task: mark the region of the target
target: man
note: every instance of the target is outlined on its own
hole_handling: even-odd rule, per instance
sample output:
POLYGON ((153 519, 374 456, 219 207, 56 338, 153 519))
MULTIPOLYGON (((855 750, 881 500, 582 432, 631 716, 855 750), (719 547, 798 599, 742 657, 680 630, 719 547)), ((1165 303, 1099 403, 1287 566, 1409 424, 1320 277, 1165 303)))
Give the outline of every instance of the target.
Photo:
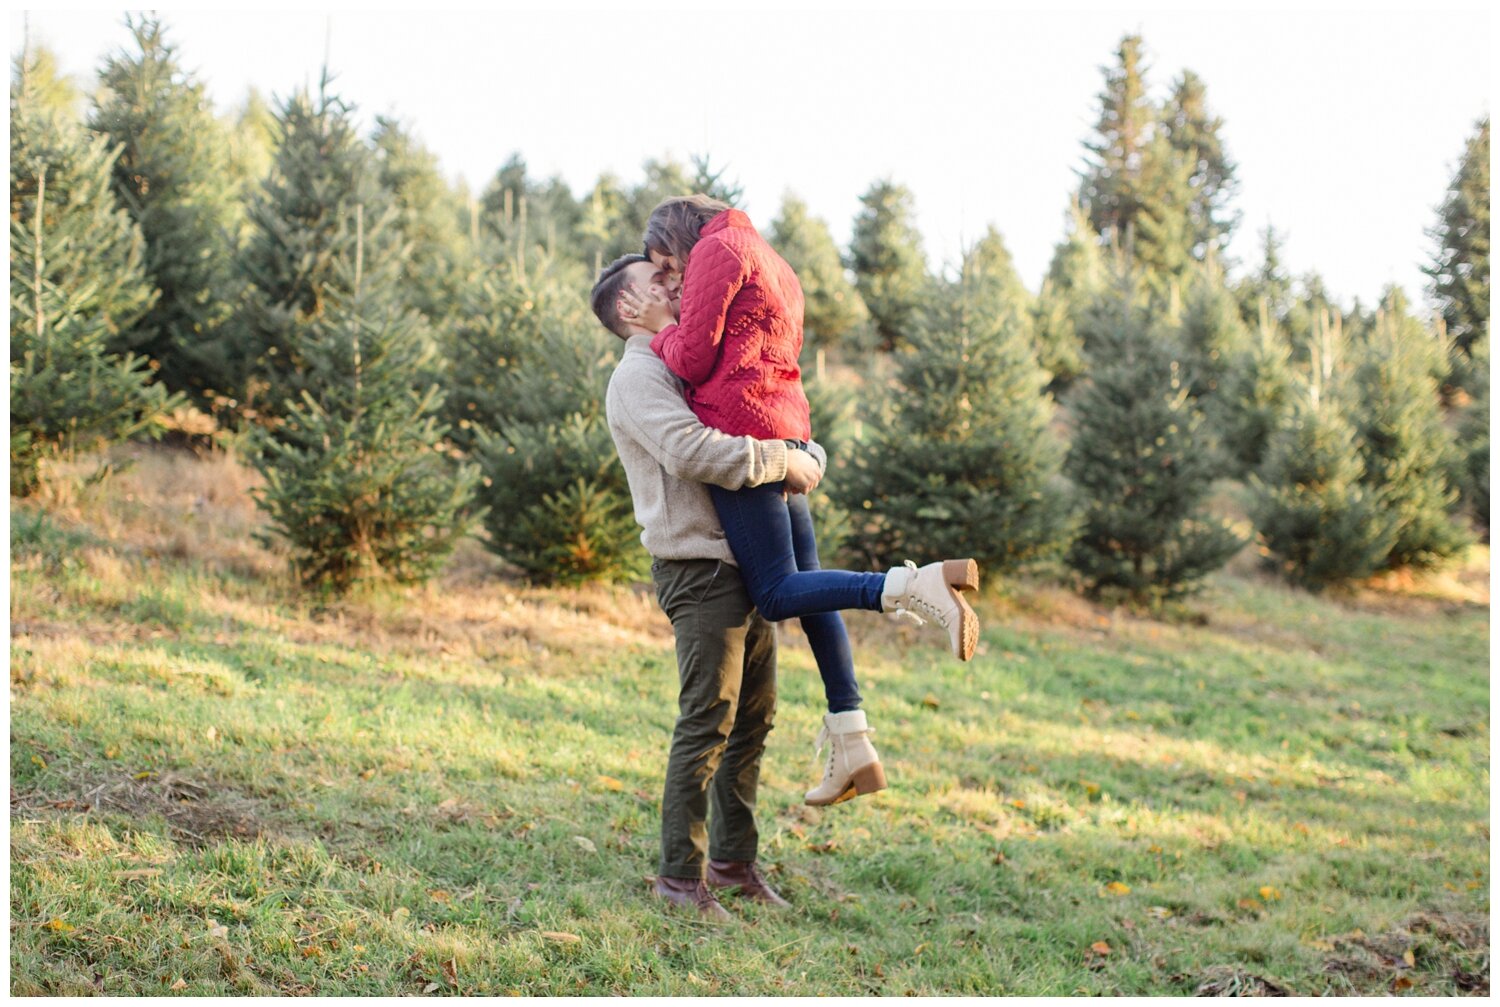
POLYGON ((760 762, 775 713, 776 641, 774 628, 754 611, 704 484, 734 489, 784 480, 789 492, 809 492, 819 481, 827 457, 815 443, 804 452, 781 441, 731 436, 704 426, 687 406, 679 381, 650 349, 652 334, 620 316, 615 302, 626 283, 643 290, 658 287, 678 309, 680 286, 641 254, 622 256, 602 271, 591 296, 594 313, 627 345, 607 388, 606 409, 611 432, 626 472, 644 545, 653 558, 652 573, 658 600, 674 626, 680 685, 679 712, 670 747, 662 809, 662 852, 654 891, 671 903, 692 908, 712 920, 730 918, 710 888, 737 888, 741 895, 781 909, 788 905, 765 881, 756 864, 758 836, 754 816, 760 762))

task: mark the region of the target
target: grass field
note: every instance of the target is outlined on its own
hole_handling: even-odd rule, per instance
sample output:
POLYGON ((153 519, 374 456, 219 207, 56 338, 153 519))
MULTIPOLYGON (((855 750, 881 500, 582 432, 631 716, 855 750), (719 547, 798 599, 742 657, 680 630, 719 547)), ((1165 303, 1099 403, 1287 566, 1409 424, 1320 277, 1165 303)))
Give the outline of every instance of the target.
POLYGON ((784 628, 779 716, 761 781, 762 863, 796 910, 782 917, 734 901, 725 927, 663 913, 647 892, 657 853, 660 784, 676 702, 670 628, 644 588, 537 591, 511 581, 471 542, 431 588, 367 595, 317 612, 287 584, 280 560, 250 540, 257 520, 241 467, 157 451, 109 482, 11 508, 11 992, 15 994, 654 994, 1487 993, 1489 980, 1488 550, 1445 575, 1322 598, 1290 590, 1238 563, 1168 622, 1093 606, 1053 586, 998 584, 982 601, 983 651, 969 666, 946 656, 939 634, 860 613, 849 618, 870 716, 892 785, 888 791, 819 812, 798 803, 811 783, 820 691, 806 643, 784 628))

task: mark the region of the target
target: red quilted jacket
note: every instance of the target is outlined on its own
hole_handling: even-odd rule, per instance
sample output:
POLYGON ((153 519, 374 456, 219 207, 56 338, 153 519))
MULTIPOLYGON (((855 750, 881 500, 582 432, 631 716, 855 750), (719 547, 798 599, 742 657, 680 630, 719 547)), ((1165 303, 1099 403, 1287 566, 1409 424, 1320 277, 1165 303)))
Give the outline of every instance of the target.
POLYGON ((658 331, 650 346, 672 371, 688 383, 687 402, 704 424, 733 435, 810 440, 809 406, 801 385, 798 357, 803 341, 804 295, 794 272, 758 233, 743 212, 732 209, 720 213, 704 225, 690 255, 684 278, 679 322, 658 331))

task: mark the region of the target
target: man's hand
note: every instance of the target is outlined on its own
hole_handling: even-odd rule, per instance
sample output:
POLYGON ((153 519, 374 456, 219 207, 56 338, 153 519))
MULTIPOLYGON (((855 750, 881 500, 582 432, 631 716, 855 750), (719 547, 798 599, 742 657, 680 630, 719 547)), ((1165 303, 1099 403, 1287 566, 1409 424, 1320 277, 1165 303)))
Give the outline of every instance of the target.
POLYGON ((820 468, 815 458, 807 452, 797 448, 787 447, 786 472, 784 484, 786 491, 790 493, 808 493, 815 489, 821 478, 820 468))
POLYGON ((651 287, 643 293, 631 283, 621 291, 617 304, 620 316, 624 321, 656 333, 674 322, 670 299, 657 289, 651 287))

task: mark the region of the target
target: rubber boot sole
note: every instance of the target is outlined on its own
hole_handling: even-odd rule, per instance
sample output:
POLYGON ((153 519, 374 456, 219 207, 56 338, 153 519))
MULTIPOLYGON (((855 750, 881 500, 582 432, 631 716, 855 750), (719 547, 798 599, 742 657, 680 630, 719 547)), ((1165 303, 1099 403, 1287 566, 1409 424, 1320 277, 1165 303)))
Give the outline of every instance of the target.
POLYGON ((961 616, 958 656, 961 661, 969 661, 976 650, 979 636, 979 620, 962 593, 977 591, 979 586, 979 571, 977 562, 970 558, 943 561, 943 574, 945 581, 954 591, 954 597, 960 606, 961 616))
POLYGON ((873 763, 853 772, 845 789, 839 795, 827 800, 805 800, 806 804, 813 806, 831 806, 857 797, 874 793, 887 788, 887 782, 881 763, 873 763))

